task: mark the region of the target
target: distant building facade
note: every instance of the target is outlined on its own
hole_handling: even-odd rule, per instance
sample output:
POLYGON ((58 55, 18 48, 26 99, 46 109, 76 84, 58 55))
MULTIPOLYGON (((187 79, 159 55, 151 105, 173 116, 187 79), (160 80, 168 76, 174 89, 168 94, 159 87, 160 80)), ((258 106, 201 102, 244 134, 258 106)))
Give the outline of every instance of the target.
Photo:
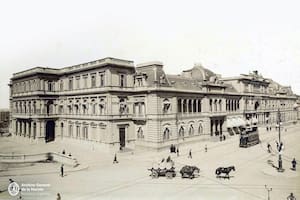
POLYGON ((15 137, 35 141, 49 142, 55 140, 80 141, 114 149, 133 148, 146 148, 159 149, 174 144, 218 139, 222 135, 232 135, 239 132, 239 128, 249 123, 257 123, 261 125, 275 125, 277 121, 276 114, 280 110, 283 122, 292 122, 297 120, 296 97, 289 87, 284 87, 269 79, 264 78, 256 72, 231 78, 223 78, 200 65, 195 65, 192 69, 183 71, 181 75, 171 75, 165 74, 162 63, 158 62, 145 63, 135 66, 132 61, 123 60, 112 58, 105 58, 99 60, 60 69, 38 67, 14 74, 10 83, 10 96, 11 122, 10 131, 15 137))
POLYGON ((10 113, 8 109, 0 109, 0 133, 8 132, 10 117, 10 113))

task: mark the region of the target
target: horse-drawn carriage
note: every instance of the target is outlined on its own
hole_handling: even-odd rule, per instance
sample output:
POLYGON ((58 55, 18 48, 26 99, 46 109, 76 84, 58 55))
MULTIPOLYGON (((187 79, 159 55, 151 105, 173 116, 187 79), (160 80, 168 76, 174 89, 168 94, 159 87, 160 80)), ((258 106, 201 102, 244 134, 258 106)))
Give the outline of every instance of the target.
POLYGON ((192 179, 199 176, 200 169, 198 167, 194 166, 189 166, 187 165, 183 167, 182 168, 180 171, 180 175, 181 173, 182 178, 188 178, 192 179))
POLYGON ((169 157, 167 160, 163 159, 161 162, 154 165, 153 165, 151 169, 147 169, 152 172, 151 173, 150 176, 153 178, 158 178, 160 176, 164 176, 170 179, 176 176, 175 167, 174 168, 174 163, 169 157))
POLYGON ((225 178, 223 179, 227 178, 230 179, 229 173, 233 170, 234 171, 235 171, 235 167, 234 166, 231 166, 227 167, 220 167, 216 169, 215 173, 217 176, 217 178, 225 178), (223 173, 226 174, 222 176, 221 174, 223 173))
MULTIPOLYGON (((150 176, 153 178, 157 178, 160 176, 164 176, 170 179, 174 178, 176 175, 176 173, 174 165, 174 161, 169 157, 165 160, 164 158, 161 162, 153 164, 151 169, 147 169, 152 172, 151 173, 150 176)), ((195 166, 191 166, 185 165, 180 171, 181 177, 184 178, 188 178, 192 179, 199 176, 200 169, 199 168, 195 166)))

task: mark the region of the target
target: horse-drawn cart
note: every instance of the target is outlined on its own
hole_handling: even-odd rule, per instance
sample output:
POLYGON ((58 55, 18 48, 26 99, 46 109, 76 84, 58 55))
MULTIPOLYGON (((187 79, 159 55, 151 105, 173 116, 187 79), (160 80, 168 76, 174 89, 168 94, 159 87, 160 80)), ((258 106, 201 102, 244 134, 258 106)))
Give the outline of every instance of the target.
POLYGON ((169 169, 165 168, 161 169, 159 168, 155 168, 157 169, 153 168, 149 169, 151 172, 150 176, 153 178, 158 178, 160 176, 164 176, 168 178, 169 179, 171 179, 176 176, 175 168, 173 167, 169 169))
POLYGON ((155 165, 153 165, 151 169, 147 169, 152 172, 151 173, 150 176, 153 178, 158 178, 160 176, 164 176, 170 179, 176 176, 175 167, 174 168, 174 163, 169 157, 167 160, 163 159, 163 161, 159 163, 155 163, 155 165))
POLYGON ((180 171, 180 175, 181 173, 182 178, 188 178, 192 179, 198 176, 199 176, 200 169, 198 167, 194 166, 189 166, 187 165, 183 167, 182 168, 180 171))

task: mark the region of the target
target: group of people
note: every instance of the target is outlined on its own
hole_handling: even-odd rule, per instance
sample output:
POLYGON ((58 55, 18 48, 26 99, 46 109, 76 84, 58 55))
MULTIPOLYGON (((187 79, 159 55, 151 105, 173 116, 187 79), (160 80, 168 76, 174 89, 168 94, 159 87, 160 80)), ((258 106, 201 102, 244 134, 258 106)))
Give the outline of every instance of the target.
MULTIPOLYGON (((276 144, 278 152, 281 152, 282 151, 284 147, 282 142, 278 143, 276 140, 276 144)), ((291 160, 292 168, 290 169, 295 170, 296 170, 296 168, 297 162, 295 158, 293 158, 292 162, 291 160)), ((272 149, 272 145, 271 147, 270 143, 268 143, 267 146, 268 153, 271 153, 272 149)))
MULTIPOLYGON (((63 149, 62 154, 65 155, 66 155, 65 149, 63 149)), ((67 155, 70 157, 73 155, 70 153, 67 155)))

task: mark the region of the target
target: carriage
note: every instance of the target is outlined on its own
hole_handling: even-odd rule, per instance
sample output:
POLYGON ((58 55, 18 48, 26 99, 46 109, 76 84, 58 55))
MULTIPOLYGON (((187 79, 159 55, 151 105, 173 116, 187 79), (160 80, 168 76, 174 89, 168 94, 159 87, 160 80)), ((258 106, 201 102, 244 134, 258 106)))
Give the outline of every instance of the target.
POLYGON ((230 166, 228 167, 220 167, 216 169, 215 173, 217 176, 217 178, 225 178, 223 179, 227 178, 230 179, 229 173, 232 171, 235 171, 235 167, 234 166, 230 166), (223 173, 226 174, 222 176, 221 174, 223 173))
POLYGON ((243 129, 240 135, 240 142, 239 147, 247 147, 245 148, 258 144, 260 142, 259 137, 259 135, 258 130, 256 125, 252 125, 250 126, 245 126, 247 127, 243 129))
POLYGON ((166 162, 163 158, 163 161, 160 163, 154 164, 156 165, 151 167, 153 168, 147 170, 151 171, 150 177, 151 176, 153 178, 158 178, 160 176, 164 176, 168 178, 169 179, 171 179, 176 176, 175 168, 174 166, 174 162, 172 160, 168 160, 168 158, 166 162))
POLYGON ((180 171, 180 175, 181 173, 182 178, 188 178, 192 179, 199 176, 200 169, 198 167, 194 166, 189 166, 187 165, 183 167, 182 168, 180 171))

